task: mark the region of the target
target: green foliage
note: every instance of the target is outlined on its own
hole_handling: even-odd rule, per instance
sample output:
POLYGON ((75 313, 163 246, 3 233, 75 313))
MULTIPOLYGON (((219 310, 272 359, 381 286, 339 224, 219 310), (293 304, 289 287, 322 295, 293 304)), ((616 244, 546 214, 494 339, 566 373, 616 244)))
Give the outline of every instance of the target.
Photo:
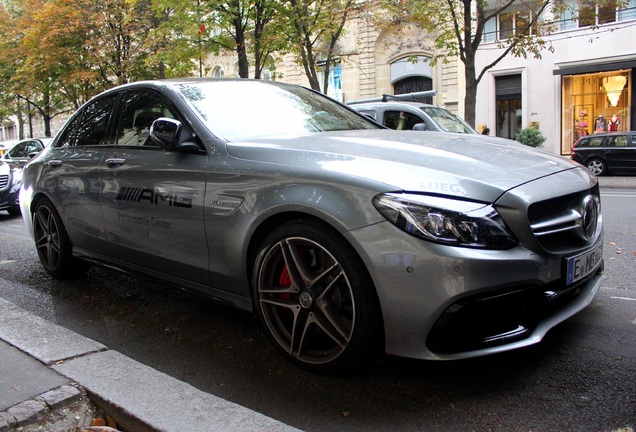
POLYGON ((524 128, 515 135, 515 140, 525 145, 533 147, 539 147, 546 141, 546 137, 536 128, 524 128))

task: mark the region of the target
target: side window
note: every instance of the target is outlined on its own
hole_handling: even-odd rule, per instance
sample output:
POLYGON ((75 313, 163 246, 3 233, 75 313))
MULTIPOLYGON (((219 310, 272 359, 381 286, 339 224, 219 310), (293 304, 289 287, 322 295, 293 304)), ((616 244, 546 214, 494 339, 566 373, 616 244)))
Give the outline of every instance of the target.
POLYGON ((9 153, 9 157, 14 158, 22 158, 27 157, 28 153, 27 152, 27 147, 28 143, 26 142, 15 146, 9 153))
POLYGON ((84 108, 80 115, 76 116, 64 131, 63 134, 57 144, 58 147, 63 147, 91 145, 101 145, 109 143, 108 131, 108 127, 115 101, 116 95, 102 98, 91 103, 84 108))
POLYGON ((414 125, 418 123, 424 123, 424 120, 417 116, 413 114, 407 112, 399 111, 386 111, 384 114, 384 125, 392 129, 401 130, 412 130, 414 125))
POLYGON ((28 141, 14 147, 14 149, 10 152, 9 157, 14 158, 28 158, 32 154, 41 151, 43 147, 39 143, 38 141, 28 141))
POLYGON ((121 103, 122 108, 117 127, 116 136, 116 142, 119 145, 130 146, 156 146, 149 138, 150 127, 155 119, 160 117, 175 118, 175 114, 163 97, 156 93, 148 90, 141 91, 131 91, 126 93, 123 97, 121 103))
POLYGON ((593 136, 586 140, 582 140, 581 145, 581 147, 599 147, 602 145, 603 141, 603 137, 599 136, 593 136))

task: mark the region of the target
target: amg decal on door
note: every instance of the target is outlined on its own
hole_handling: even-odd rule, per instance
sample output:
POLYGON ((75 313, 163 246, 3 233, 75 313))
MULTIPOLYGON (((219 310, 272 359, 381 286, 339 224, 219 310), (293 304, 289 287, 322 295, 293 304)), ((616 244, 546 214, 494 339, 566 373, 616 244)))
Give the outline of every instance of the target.
POLYGON ((156 187, 154 189, 131 187, 121 187, 118 192, 116 200, 120 201, 139 202, 143 202, 144 201, 152 204, 167 203, 169 206, 191 208, 192 206, 193 194, 188 192, 163 190, 156 187))

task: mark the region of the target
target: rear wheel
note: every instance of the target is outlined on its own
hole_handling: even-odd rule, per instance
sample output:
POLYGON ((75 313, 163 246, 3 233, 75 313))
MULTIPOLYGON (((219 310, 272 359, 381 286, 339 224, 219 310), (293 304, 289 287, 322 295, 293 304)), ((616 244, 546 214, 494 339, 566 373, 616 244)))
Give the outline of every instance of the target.
POLYGON ((600 176, 606 173, 606 165, 604 161, 600 159, 596 158, 595 158, 588 161, 586 167, 587 165, 588 170, 592 172, 595 176, 600 176))
POLYGON ((329 228, 313 221, 297 221, 277 227, 264 241, 257 258, 253 279, 253 285, 256 311, 274 342, 293 362, 310 371, 324 373, 340 373, 374 360, 381 337, 381 319, 375 290, 362 262, 348 244, 329 228))
POLYGON ((46 198, 42 198, 36 205, 33 217, 33 228, 36 247, 40 261, 48 273, 57 278, 63 278, 77 275, 85 273, 89 266, 85 262, 75 259, 72 255, 72 246, 70 240, 62 222, 61 218, 50 200, 46 198))

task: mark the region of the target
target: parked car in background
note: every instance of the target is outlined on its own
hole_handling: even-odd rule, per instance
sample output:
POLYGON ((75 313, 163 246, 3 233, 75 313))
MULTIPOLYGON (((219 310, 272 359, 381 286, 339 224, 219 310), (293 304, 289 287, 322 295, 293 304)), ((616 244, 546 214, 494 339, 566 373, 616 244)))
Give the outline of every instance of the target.
POLYGON ((396 130, 407 130, 438 131, 471 134, 479 134, 473 128, 457 115, 443 108, 428 104, 405 100, 406 98, 413 99, 419 95, 428 96, 435 93, 435 91, 415 93, 404 95, 386 95, 382 97, 349 102, 348 105, 355 110, 372 118, 377 122, 388 128, 396 130))
POLYGON ((32 138, 19 141, 15 144, 7 151, 2 156, 1 160, 10 164, 18 165, 22 167, 34 156, 52 142, 52 138, 32 138))
POLYGON ((571 159, 582 164, 590 170, 594 175, 599 176, 610 174, 636 174, 636 131, 626 131, 622 132, 599 133, 582 137, 575 143, 571 151, 571 159))
POLYGON ((186 79, 135 83, 114 88, 92 99, 71 117, 52 144, 25 166, 20 202, 24 219, 44 269, 57 279, 85 271, 90 262, 155 277, 201 292, 221 303, 256 313, 277 348, 294 363, 313 372, 340 372, 358 368, 382 353, 430 360, 453 360, 496 353, 538 343, 552 327, 589 305, 602 284, 603 233, 598 180, 579 164, 514 142, 470 134, 389 130, 320 93, 302 87, 263 80, 186 79))
POLYGON ((51 143, 52 138, 43 138, 41 139, 28 139, 20 141, 13 145, 9 150, 4 153, 0 159, 0 210, 6 210, 12 215, 20 215, 19 196, 19 191, 21 186, 22 176, 22 170, 25 164, 34 156, 51 143))

